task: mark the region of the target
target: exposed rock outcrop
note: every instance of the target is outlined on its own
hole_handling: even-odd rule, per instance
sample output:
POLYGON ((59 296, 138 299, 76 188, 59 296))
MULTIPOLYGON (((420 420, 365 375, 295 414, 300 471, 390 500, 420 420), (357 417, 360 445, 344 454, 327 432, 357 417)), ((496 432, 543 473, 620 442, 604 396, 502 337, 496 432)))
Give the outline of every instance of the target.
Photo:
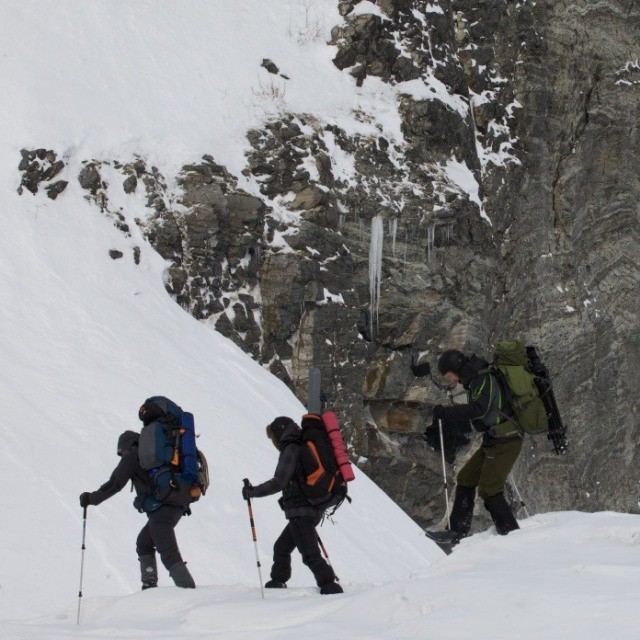
POLYGON ((22 194, 25 188, 35 195, 38 191, 39 187, 43 185, 49 199, 55 200, 67 187, 69 181, 61 180, 53 181, 63 170, 65 166, 64 161, 59 159, 54 151, 41 148, 34 150, 21 149, 22 160, 19 164, 18 169, 22 174, 20 185, 17 193, 22 194))

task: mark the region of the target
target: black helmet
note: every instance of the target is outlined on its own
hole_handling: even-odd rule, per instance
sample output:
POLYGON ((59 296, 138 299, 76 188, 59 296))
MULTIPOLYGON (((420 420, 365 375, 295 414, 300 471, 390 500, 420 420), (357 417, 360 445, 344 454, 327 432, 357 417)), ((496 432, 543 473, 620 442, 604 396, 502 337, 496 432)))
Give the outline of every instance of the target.
POLYGON ((440 374, 444 376, 447 372, 451 372, 459 376, 460 376, 463 366, 466 364, 467 360, 463 353, 457 350, 446 350, 440 357, 438 361, 438 369, 440 374))

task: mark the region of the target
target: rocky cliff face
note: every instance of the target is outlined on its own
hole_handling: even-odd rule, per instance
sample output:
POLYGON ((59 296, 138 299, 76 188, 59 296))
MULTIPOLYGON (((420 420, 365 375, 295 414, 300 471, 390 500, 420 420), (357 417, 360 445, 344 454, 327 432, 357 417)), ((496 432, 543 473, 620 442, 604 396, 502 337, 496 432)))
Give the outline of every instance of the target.
MULTIPOLYGON (((338 3, 343 20, 327 34, 337 68, 352 76, 355 86, 377 80, 398 87, 397 110, 403 139, 386 138, 370 113, 356 112, 362 131, 344 130, 317 114, 286 113, 247 133, 250 146, 244 178, 255 187, 251 193, 238 189, 238 181, 210 155, 182 169, 176 188, 140 157, 132 162, 87 162, 78 178, 88 197, 128 233, 122 213, 110 205, 113 188, 143 194, 153 215, 137 222, 161 255, 171 262, 165 286, 180 305, 240 345, 305 399, 308 366, 321 365, 328 399, 339 412, 357 463, 418 522, 431 525, 443 517, 441 457, 419 439, 433 405, 447 399, 409 371, 411 354, 418 350, 433 363, 442 349, 453 347, 490 356, 495 340, 516 335, 538 346, 554 377, 556 392, 570 435, 570 454, 558 459, 546 439, 528 441, 514 476, 531 512, 567 508, 637 510, 640 470, 635 446, 640 434, 636 389, 640 383, 637 365, 638 263, 640 84, 640 8, 633 0, 469 1, 352 0, 338 3)), ((52 181, 61 171, 53 150, 24 150, 22 185, 35 194, 41 182, 53 198, 67 185, 52 181)), ((460 449, 456 465, 467 457, 473 446, 460 449)), ((277 74, 275 63, 265 59, 264 67, 277 74)))
MULTIPOLYGON (((537 509, 569 505, 585 510, 609 508, 638 512, 638 422, 636 402, 638 345, 634 327, 638 317, 637 225, 639 212, 638 134, 640 98, 638 71, 640 8, 635 2, 560 2, 556 3, 530 3, 515 25, 526 25, 528 48, 515 75, 516 96, 523 105, 515 133, 523 144, 522 165, 509 180, 511 195, 500 199, 509 210, 509 236, 503 247, 506 303, 497 326, 523 333, 542 346, 555 377, 571 436, 571 455, 560 462, 540 454, 541 446, 529 447, 517 473, 530 487, 531 500, 537 509)), ((496 48, 497 58, 510 56, 508 49, 496 48)))

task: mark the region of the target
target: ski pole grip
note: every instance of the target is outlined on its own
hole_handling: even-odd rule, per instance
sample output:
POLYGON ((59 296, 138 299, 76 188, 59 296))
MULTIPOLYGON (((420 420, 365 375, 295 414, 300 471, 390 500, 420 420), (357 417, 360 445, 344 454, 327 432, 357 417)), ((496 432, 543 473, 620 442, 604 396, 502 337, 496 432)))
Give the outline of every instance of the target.
MULTIPOLYGON (((243 480, 243 484, 245 488, 247 488, 251 486, 250 481, 246 478, 244 479, 243 480)), ((249 506, 249 508, 251 508, 251 504, 249 496, 248 498, 247 496, 246 500, 249 506)))

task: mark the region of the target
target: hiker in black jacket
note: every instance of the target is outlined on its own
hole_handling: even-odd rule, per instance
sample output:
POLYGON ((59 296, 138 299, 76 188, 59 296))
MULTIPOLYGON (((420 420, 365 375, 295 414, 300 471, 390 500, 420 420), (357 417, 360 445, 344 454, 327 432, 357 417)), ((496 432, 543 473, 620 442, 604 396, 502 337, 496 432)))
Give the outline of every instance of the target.
POLYGON ((316 528, 324 514, 324 508, 311 505, 303 493, 300 483, 303 481, 300 460, 302 442, 300 428, 290 417, 278 417, 266 429, 267 435, 280 452, 279 458, 273 478, 255 487, 249 484, 243 488, 242 495, 244 499, 263 497, 282 491, 282 497, 278 500, 288 521, 287 525, 275 543, 273 550, 273 563, 270 575, 271 579, 265 584, 265 588, 284 588, 291 575, 291 554, 296 547, 300 552, 303 562, 312 572, 322 594, 342 593, 343 589, 338 583, 332 568, 321 555, 316 528))
POLYGON ((494 428, 505 420, 513 412, 506 402, 506 396, 497 379, 488 369, 490 363, 474 355, 468 358, 458 350, 448 350, 443 353, 438 362, 439 373, 451 384, 461 383, 468 392, 468 404, 436 405, 433 410, 433 426, 442 420, 444 431, 449 427, 453 429, 463 423, 470 423, 474 429, 483 433, 483 440, 481 446, 458 472, 454 503, 450 516, 450 531, 428 531, 427 535, 438 542, 454 545, 470 531, 476 494, 477 490, 492 518, 498 533, 504 535, 519 527, 517 522, 504 496, 504 488, 507 478, 521 451, 523 442, 521 436, 497 437, 494 428))
POLYGON ((156 550, 159 554, 162 562, 168 570, 176 586, 184 588, 195 588, 195 583, 179 551, 174 529, 185 512, 186 507, 163 504, 154 497, 148 472, 141 467, 138 454, 138 432, 126 431, 119 436, 117 452, 121 459, 108 481, 93 492, 85 492, 80 495, 80 504, 82 508, 92 505, 98 505, 123 489, 131 480, 137 494, 134 506, 147 513, 148 520, 137 537, 136 548, 140 564, 142 589, 157 587, 158 576, 157 571, 156 550))

